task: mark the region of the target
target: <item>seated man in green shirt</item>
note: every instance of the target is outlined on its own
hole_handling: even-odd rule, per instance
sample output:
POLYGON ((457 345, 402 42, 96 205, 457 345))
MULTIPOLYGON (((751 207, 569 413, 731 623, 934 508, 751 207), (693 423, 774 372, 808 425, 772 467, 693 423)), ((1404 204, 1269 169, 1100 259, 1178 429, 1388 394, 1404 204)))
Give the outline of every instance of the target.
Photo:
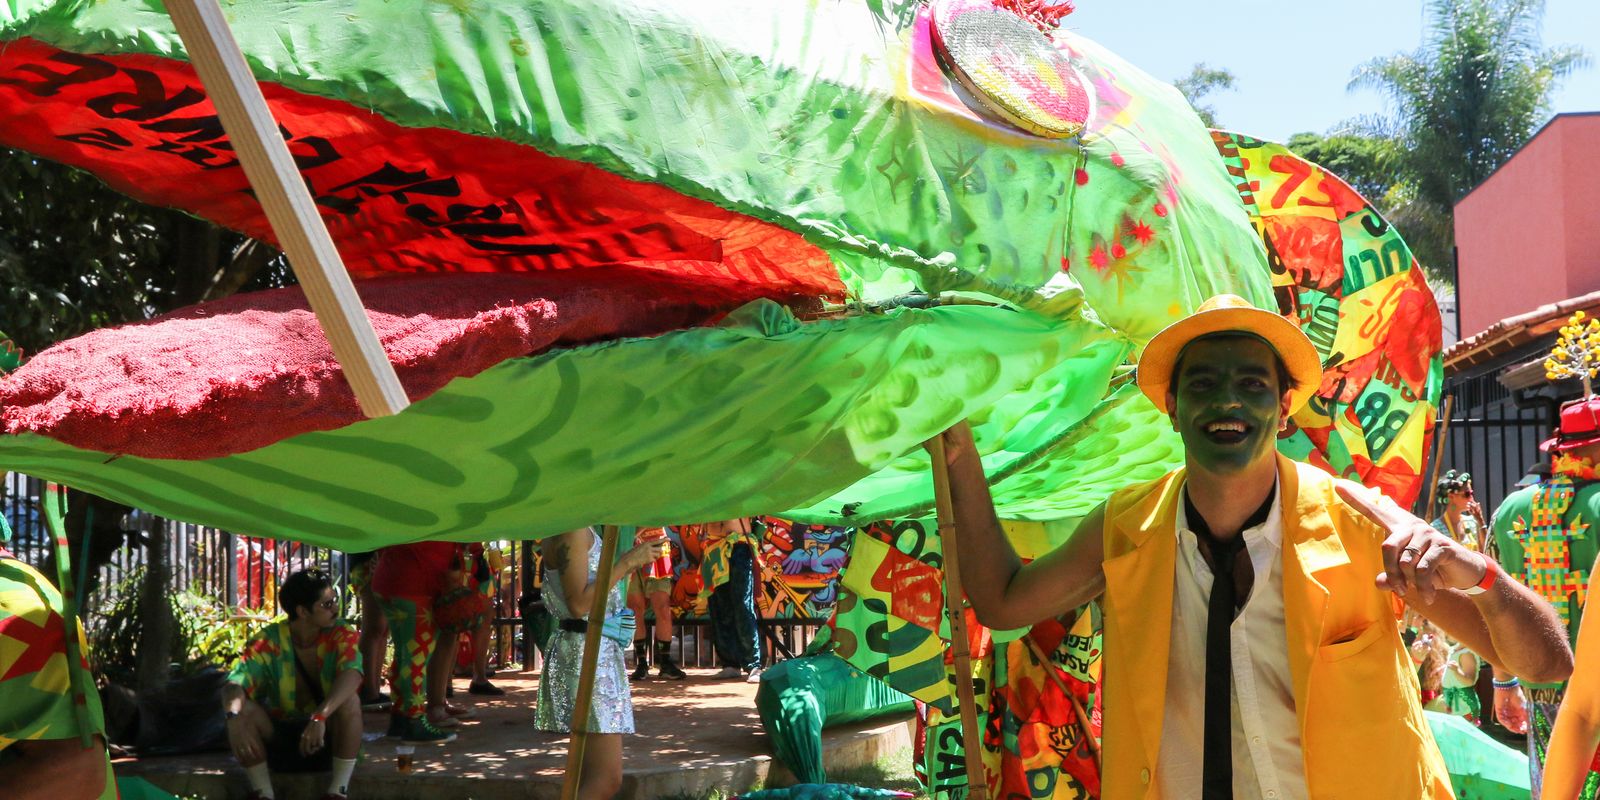
MULTIPOLYGON (((102 708, 84 662, 69 667, 62 597, 38 572, 15 558, 5 547, 10 533, 0 517, 0 788, 0 795, 15 800, 115 800, 118 796, 106 749, 102 708), (77 669, 84 688, 85 714, 77 716, 69 669, 77 669)), ((88 652, 77 625, 73 625, 81 654, 88 652)))
POLYGON ((229 743, 252 785, 251 800, 274 800, 269 771, 290 772, 332 770, 332 778, 323 800, 345 800, 363 732, 358 692, 362 682, 362 661, 359 650, 359 636, 352 626, 337 617, 339 601, 329 576, 317 570, 303 570, 288 577, 279 589, 278 600, 288 618, 263 628, 250 638, 222 693, 229 743))

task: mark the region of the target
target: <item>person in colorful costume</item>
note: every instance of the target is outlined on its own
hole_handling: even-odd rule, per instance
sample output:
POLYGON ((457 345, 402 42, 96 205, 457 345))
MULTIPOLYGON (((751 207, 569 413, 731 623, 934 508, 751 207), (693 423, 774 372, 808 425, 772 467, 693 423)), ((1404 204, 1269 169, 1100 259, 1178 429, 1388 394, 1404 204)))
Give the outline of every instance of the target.
POLYGON ((622 789, 622 735, 635 733, 632 704, 622 652, 633 640, 634 619, 619 582, 665 552, 663 542, 638 543, 615 562, 612 585, 598 586, 596 581, 602 550, 601 538, 591 529, 583 528, 541 540, 540 549, 546 574, 543 590, 544 603, 559 625, 551 635, 538 691, 534 727, 550 733, 570 733, 594 592, 606 592, 606 602, 589 717, 586 723, 587 737, 578 797, 584 800, 607 800, 622 789))
POLYGON ((1223 294, 1152 338, 1139 360, 1139 388, 1169 419, 1184 441, 1185 466, 1154 481, 1120 490, 1087 516, 1065 544, 1023 567, 998 524, 977 452, 964 425, 944 433, 963 582, 980 624, 1011 630, 1062 614, 1104 594, 1102 796, 1183 798, 1452 797, 1449 775, 1423 716, 1397 623, 1404 601, 1487 659, 1548 680, 1566 677, 1572 656, 1551 608, 1481 557, 1374 492, 1276 454, 1276 435, 1322 380, 1315 346, 1291 321, 1223 294), (1210 580, 1216 563, 1229 580, 1210 580))
POLYGON ((1432 525, 1472 550, 1486 551, 1492 548, 1492 541, 1485 541, 1488 532, 1482 520, 1482 513, 1474 497, 1471 474, 1450 470, 1437 481, 1436 494, 1444 504, 1439 516, 1433 520, 1432 525))
MULTIPOLYGON (((654 614, 654 661, 659 677, 671 680, 683 680, 688 676, 673 660, 670 650, 673 626, 671 595, 673 584, 672 559, 670 555, 651 562, 635 573, 629 583, 628 604, 638 619, 642 619, 647 602, 654 614)), ((648 680, 651 657, 647 647, 644 626, 636 626, 634 642, 635 670, 629 675, 631 681, 648 680)), ((670 548, 670 541, 664 528, 641 528, 635 541, 665 543, 670 548)))
POLYGON ((497 548, 491 548, 482 543, 476 543, 471 546, 469 553, 472 565, 472 580, 476 589, 485 599, 490 610, 479 625, 475 626, 469 635, 471 656, 469 694, 496 697, 505 695, 506 691, 496 686, 490 681, 489 650, 493 629, 496 588, 503 558, 497 548))
POLYGON ((393 706, 388 736, 409 743, 435 744, 453 741, 456 734, 441 730, 438 723, 450 720, 444 696, 446 686, 429 678, 434 666, 442 667, 447 681, 449 664, 435 665, 434 655, 439 646, 439 633, 433 619, 434 603, 448 588, 460 584, 460 569, 463 547, 457 543, 427 541, 382 548, 372 580, 372 591, 377 595, 387 620, 395 654, 391 691, 393 706))
MULTIPOLYGON (((1563 406, 1556 435, 1540 446, 1553 454, 1551 477, 1508 496, 1494 515, 1493 528, 1504 570, 1519 577, 1555 607, 1573 643, 1582 644, 1582 623, 1589 585, 1600 548, 1596 542, 1600 508, 1600 397, 1593 396, 1563 406)), ((1577 670, 1570 682, 1534 682, 1520 674, 1527 699, 1527 743, 1534 796, 1553 798, 1594 798, 1600 795, 1600 770, 1594 766, 1600 705, 1599 675, 1592 662, 1588 670, 1577 670)), ((1496 710, 1503 694, 1514 694, 1520 700, 1515 674, 1496 668, 1496 710)), ((1598 644, 1587 647, 1591 660, 1598 644)))
POLYGON ((755 607, 755 560, 759 538, 752 533, 752 524, 749 517, 707 524, 701 568, 704 591, 710 594, 707 608, 714 636, 714 646, 722 669, 714 676, 719 679, 746 678, 749 683, 758 683, 763 657, 755 607))
MULTIPOLYGON (((0 516, 0 782, 6 797, 21 800, 114 800, 118 794, 104 739, 104 720, 98 692, 85 691, 87 737, 83 737, 67 670, 76 668, 89 687, 86 661, 69 667, 62 597, 55 587, 34 569, 15 558, 6 548, 11 532, 0 516)), ((79 653, 88 653, 79 629, 79 653)), ((9 343, 0 334, 0 356, 9 343)))
POLYGON ((1476 691, 1476 687, 1480 666, 1479 659, 1471 650, 1458 643, 1449 643, 1450 648, 1446 657, 1442 676, 1443 708, 1448 713, 1463 717, 1478 725, 1481 717, 1481 703, 1476 691))
POLYGON ((360 647, 365 669, 363 684, 360 694, 363 711, 388 711, 392 705, 390 698, 380 690, 388 648, 389 630, 380 601, 371 588, 372 576, 375 569, 378 555, 376 551, 346 553, 351 592, 361 598, 360 647))
POLYGON ((251 800, 273 800, 270 771, 289 772, 332 770, 331 778, 324 800, 344 800, 359 751, 363 729, 358 694, 363 682, 359 635, 349 623, 338 618, 339 598, 330 578, 319 570, 303 570, 290 575, 279 588, 278 601, 287 617, 254 632, 232 669, 221 694, 229 744, 251 784, 251 800))

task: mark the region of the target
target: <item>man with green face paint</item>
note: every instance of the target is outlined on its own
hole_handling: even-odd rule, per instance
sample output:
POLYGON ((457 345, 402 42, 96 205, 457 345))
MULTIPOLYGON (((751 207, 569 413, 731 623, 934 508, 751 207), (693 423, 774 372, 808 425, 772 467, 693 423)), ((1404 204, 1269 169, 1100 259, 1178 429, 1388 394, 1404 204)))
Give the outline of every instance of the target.
POLYGON ((1086 517, 1065 544, 1024 566, 1002 533, 969 429, 962 424, 944 434, 965 590, 980 622, 999 629, 1022 628, 1104 597, 1102 790, 1105 798, 1441 798, 1452 796, 1448 774, 1420 709, 1415 676, 1396 623, 1406 602, 1486 659, 1518 675, 1565 676, 1573 658, 1552 608, 1494 566, 1377 493, 1276 454, 1276 437, 1323 380, 1316 350, 1294 323, 1223 294, 1152 338, 1139 360, 1138 383, 1145 396, 1166 414, 1185 444, 1185 466, 1157 480, 1118 491, 1086 517))

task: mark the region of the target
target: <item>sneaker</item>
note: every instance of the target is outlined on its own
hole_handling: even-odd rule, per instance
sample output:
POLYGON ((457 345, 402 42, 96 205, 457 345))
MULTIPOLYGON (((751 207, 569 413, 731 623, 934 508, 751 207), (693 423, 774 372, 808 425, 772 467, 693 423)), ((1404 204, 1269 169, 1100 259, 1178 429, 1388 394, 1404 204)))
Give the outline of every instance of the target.
POLYGON ((640 660, 633 671, 629 675, 630 681, 637 682, 647 680, 650 675, 648 661, 640 660))
POLYGON ((474 681, 470 683, 468 693, 473 695, 490 696, 504 696, 507 691, 494 685, 485 679, 484 681, 474 681))
POLYGON ((461 719, 469 719, 475 717, 475 711, 469 707, 464 707, 446 703, 444 707, 446 712, 453 717, 461 719))
POLYGON ((429 709, 426 716, 427 721, 432 725, 438 728, 449 728, 458 726, 459 722, 447 712, 436 709, 429 709))
POLYGON ((392 707, 392 701, 389 696, 381 692, 374 695, 363 695, 359 701, 364 712, 372 712, 389 711, 392 707))
POLYGON ((743 677, 744 673, 739 667, 723 667, 719 672, 714 675, 715 679, 723 680, 730 679, 737 679, 743 677))
POLYGON ((441 730, 424 718, 403 718, 406 728, 399 738, 401 742, 411 744, 441 744, 456 740, 456 734, 441 730))
POLYGON ((658 673, 660 677, 671 680, 684 680, 687 676, 685 672, 681 669, 669 658, 664 658, 658 664, 658 673))
POLYGON ((746 682, 752 684, 756 684, 760 683, 761 677, 763 671, 759 666, 751 669, 746 678, 746 682))

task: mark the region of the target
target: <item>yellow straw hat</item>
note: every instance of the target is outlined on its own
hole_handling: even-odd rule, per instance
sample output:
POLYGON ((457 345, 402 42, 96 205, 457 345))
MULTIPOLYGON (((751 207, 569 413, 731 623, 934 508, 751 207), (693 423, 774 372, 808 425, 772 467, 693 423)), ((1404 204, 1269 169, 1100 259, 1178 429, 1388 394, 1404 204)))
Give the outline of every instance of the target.
POLYGON ((1191 315, 1168 326, 1148 342, 1137 364, 1137 383, 1142 392, 1164 413, 1169 412, 1166 400, 1177 359, 1186 345, 1198 338, 1215 333, 1236 332, 1255 336, 1265 341, 1284 361, 1290 376, 1298 386, 1290 394, 1289 414, 1294 414, 1316 392, 1322 381, 1321 362, 1314 345, 1298 326, 1278 314, 1256 308, 1243 298, 1232 294, 1221 294, 1208 299, 1191 315))

